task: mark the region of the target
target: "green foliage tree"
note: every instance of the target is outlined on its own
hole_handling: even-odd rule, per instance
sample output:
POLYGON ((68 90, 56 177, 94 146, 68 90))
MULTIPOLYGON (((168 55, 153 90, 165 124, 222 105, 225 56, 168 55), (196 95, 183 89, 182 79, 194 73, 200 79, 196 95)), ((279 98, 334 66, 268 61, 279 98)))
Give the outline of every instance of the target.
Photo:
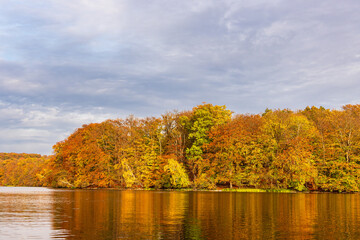
POLYGON ((203 159, 203 151, 202 146, 210 142, 211 140, 208 135, 209 131, 214 127, 225 124, 231 120, 231 111, 226 109, 226 106, 214 106, 211 104, 204 104, 198 106, 194 108, 192 114, 189 119, 187 116, 182 119, 182 123, 186 128, 188 132, 188 138, 190 141, 190 145, 186 150, 187 164, 191 172, 195 188, 201 187, 211 187, 212 185, 205 172, 209 166, 209 162, 203 159))

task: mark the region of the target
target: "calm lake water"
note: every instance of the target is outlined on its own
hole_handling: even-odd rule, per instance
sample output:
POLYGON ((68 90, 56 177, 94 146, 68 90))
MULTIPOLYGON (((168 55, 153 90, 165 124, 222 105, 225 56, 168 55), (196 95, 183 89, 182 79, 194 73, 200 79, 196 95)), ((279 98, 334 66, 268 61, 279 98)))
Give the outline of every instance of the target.
POLYGON ((43 188, 24 188, 0 187, 0 239, 161 239, 318 239, 360 239, 360 194, 316 194, 252 193, 200 192, 133 191, 103 190, 59 190, 43 188))

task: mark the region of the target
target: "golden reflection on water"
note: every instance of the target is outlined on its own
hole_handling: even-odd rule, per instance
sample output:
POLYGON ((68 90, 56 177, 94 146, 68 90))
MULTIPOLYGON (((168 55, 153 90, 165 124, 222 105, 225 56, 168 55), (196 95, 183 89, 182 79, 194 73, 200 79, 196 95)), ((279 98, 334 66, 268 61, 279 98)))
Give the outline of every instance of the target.
POLYGON ((66 199, 55 203, 56 214, 55 229, 66 228, 70 234, 70 239, 89 239, 93 238, 110 239, 124 238, 137 239, 276 239, 333 239, 356 238, 360 236, 359 227, 359 194, 300 194, 254 193, 183 192, 131 191, 101 190, 96 191, 72 191, 66 192, 66 199))
POLYGON ((0 239, 16 239, 16 237, 42 239, 56 238, 69 239, 219 239, 223 240, 228 239, 358 239, 360 235, 360 194, 302 194, 201 192, 136 191, 100 190, 47 190, 42 192, 38 189, 27 188, 25 192, 18 188, 9 188, 4 192, 0 186, 0 239))
POLYGON ((186 209, 188 208, 187 203, 187 193, 167 192, 128 191, 102 190, 96 191, 72 191, 66 193, 66 205, 61 201, 57 202, 54 206, 58 215, 55 225, 55 229, 64 228, 69 230, 71 239, 78 238, 90 239, 95 236, 98 238, 109 239, 117 238, 148 239, 171 238, 180 239, 182 234, 176 234, 182 227, 186 209))

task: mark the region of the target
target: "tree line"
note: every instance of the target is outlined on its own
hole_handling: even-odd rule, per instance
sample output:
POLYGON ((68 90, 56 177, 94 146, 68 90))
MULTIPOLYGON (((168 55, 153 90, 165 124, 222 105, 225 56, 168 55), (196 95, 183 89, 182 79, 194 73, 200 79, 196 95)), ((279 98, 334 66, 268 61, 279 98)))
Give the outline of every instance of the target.
POLYGON ((0 153, 0 186, 43 186, 43 184, 38 177, 40 173, 45 167, 51 156, 42 156, 39 154, 29 154, 21 153, 23 154, 11 153, 0 153))
POLYGON ((247 187, 270 189, 283 189, 350 192, 360 191, 360 105, 346 105, 340 110, 332 110, 321 107, 308 107, 302 110, 294 111, 287 109, 267 109, 261 114, 234 114, 224 106, 213 105, 205 103, 195 107, 190 111, 168 112, 159 117, 138 118, 131 116, 125 119, 108 120, 101 123, 91 123, 78 129, 66 139, 53 145, 54 155, 46 157, 7 160, 0 156, 0 183, 4 185, 28 185, 77 188, 95 187, 176 189, 185 188, 203 189, 230 188, 242 188, 247 187), (15 179, 24 179, 11 173, 19 171, 23 168, 32 170, 21 171, 29 175, 28 181, 15 179))

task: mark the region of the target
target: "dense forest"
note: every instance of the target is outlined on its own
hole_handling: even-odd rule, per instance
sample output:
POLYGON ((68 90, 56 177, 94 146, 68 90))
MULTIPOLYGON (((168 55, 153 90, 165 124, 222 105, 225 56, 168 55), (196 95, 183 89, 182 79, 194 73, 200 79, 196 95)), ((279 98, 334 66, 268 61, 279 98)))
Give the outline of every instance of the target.
POLYGON ((41 186, 44 184, 40 181, 39 176, 40 172, 42 172, 50 158, 51 157, 46 156, 42 156, 39 154, 27 154, 5 153, 0 153, 0 186, 41 186))
POLYGON ((340 110, 332 110, 321 107, 310 107, 297 111, 286 109, 265 110, 263 114, 241 114, 235 115, 225 107, 205 103, 195 107, 190 111, 176 112, 168 112, 159 117, 137 118, 130 116, 125 119, 108 120, 103 122, 84 125, 63 141, 57 143, 53 146, 54 156, 46 156, 23 154, 0 154, 0 185, 46 186, 76 188, 96 187, 177 189, 184 188, 202 189, 235 188, 290 189, 296 190, 352 192, 360 191, 360 105, 346 105, 340 110))

